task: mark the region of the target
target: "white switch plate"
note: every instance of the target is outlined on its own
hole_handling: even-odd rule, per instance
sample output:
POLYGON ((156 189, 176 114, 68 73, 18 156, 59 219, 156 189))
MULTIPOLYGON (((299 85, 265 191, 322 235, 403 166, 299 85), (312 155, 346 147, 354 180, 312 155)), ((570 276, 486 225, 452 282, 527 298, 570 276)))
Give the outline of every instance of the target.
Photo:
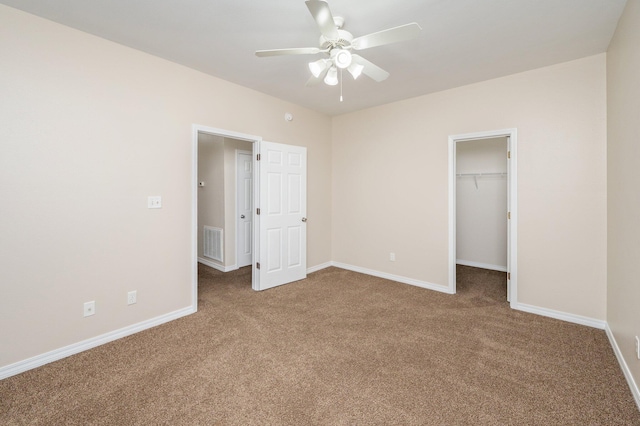
POLYGON ((396 259, 395 253, 390 253, 389 258, 390 261, 395 261, 396 259))
POLYGON ((160 196, 149 196, 148 199, 148 208, 152 209, 153 208, 161 208, 162 206, 162 197, 160 196))
POLYGON ((137 291, 134 290, 127 293, 127 304, 130 305, 135 304, 137 301, 137 291))
POLYGON ((636 350, 636 355, 639 360, 640 358, 640 338, 637 336, 635 336, 636 350))
POLYGON ((91 316, 95 314, 95 301, 84 302, 84 317, 91 316))

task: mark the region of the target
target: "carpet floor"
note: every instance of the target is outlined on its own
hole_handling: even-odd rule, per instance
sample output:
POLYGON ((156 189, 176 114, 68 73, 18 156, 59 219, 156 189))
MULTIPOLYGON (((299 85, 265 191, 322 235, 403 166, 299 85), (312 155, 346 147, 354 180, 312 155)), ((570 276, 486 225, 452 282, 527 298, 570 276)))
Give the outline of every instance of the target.
POLYGON ((0 386, 0 425, 106 425, 321 424, 340 425, 391 424, 414 425, 640 425, 640 415, 604 331, 513 310, 506 304, 504 273, 458 266, 458 295, 448 295, 332 267, 310 274, 306 280, 262 292, 251 291, 250 267, 224 274, 202 265, 199 269, 199 309, 197 313, 1 381, 0 386))

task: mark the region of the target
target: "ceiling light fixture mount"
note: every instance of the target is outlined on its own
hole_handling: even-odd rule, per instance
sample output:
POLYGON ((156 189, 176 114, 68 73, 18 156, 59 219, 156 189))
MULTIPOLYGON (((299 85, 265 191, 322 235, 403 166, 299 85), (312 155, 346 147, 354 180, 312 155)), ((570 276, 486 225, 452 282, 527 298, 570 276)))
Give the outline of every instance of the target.
POLYGON ((347 50, 340 48, 335 48, 330 51, 330 53, 332 60, 336 67, 343 69, 347 68, 351 65, 352 61, 352 57, 351 53, 347 50))

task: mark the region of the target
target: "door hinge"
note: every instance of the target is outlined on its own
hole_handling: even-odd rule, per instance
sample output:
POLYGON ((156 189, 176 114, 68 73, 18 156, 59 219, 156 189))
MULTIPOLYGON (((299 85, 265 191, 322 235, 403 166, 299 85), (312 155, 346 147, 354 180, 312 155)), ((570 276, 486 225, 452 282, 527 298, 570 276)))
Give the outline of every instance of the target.
POLYGON ((509 219, 511 219, 510 212, 508 212, 507 217, 509 219))
POLYGON ((260 161, 261 159, 261 155, 259 154, 257 154, 257 161, 260 161))
POLYGON ((261 263, 257 262, 256 267, 258 269, 260 269, 260 264, 261 263))
POLYGON ((260 215, 260 208, 257 208, 257 215, 260 215))
POLYGON ((507 156, 509 160, 511 158, 510 153, 510 151, 508 151, 508 155, 507 156))
POLYGON ((507 273, 507 280, 511 280, 511 274, 509 273, 507 273))

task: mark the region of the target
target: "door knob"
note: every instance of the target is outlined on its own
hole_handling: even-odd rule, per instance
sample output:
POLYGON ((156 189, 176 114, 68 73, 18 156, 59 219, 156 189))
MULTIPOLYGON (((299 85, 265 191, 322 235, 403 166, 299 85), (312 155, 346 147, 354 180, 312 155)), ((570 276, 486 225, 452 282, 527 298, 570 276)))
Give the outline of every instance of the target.
POLYGON ((240 218, 243 219, 245 218, 245 215, 241 215, 240 218))
POLYGON ((301 222, 307 222, 307 218, 305 217, 304 216, 301 220, 303 221, 301 222))

